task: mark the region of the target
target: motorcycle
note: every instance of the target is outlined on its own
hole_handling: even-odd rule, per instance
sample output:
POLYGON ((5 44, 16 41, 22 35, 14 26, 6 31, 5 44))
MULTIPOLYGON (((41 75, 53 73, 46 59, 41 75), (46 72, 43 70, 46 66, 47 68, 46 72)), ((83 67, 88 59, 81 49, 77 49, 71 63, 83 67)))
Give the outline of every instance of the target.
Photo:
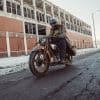
MULTIPOLYGON (((60 61, 59 51, 57 45, 53 44, 52 45, 52 41, 51 43, 52 39, 56 38, 54 37, 43 37, 39 39, 39 41, 33 49, 30 55, 29 60, 29 67, 31 71, 34 75, 38 77, 43 76, 46 74, 49 68, 49 66, 53 66, 58 64, 62 64, 60 61)), ((75 57, 76 51, 74 46, 72 46, 72 48, 68 53, 67 51, 65 55, 66 55, 65 63, 62 63, 66 66, 69 64, 71 64, 73 57, 74 55, 75 57)))

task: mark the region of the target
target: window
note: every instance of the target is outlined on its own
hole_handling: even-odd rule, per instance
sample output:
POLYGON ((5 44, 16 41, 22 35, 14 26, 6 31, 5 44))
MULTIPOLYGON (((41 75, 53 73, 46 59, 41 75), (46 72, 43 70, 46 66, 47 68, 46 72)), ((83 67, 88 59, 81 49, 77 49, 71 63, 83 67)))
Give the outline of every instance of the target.
POLYGON ((77 20, 77 25, 79 25, 79 20, 77 20))
POLYGON ((74 26, 75 25, 71 24, 71 30, 74 30, 74 26))
POLYGON ((31 18, 31 13, 30 9, 27 8, 28 19, 29 18, 31 18))
POLYGON ((7 12, 10 13, 11 13, 11 2, 7 1, 6 0, 7 12))
POLYGON ((42 21, 45 22, 44 14, 42 14, 42 21))
POLYGON ((0 9, 2 12, 3 8, 3 0, 0 0, 0 9))
POLYGON ((24 17, 27 17, 27 11, 25 7, 24 8, 24 17))
POLYGON ((80 28, 78 26, 78 32, 81 32, 80 28))
POLYGON ((21 9, 20 5, 17 5, 17 14, 20 15, 21 15, 21 9))
POLYGON ((29 23, 25 22, 25 33, 29 33, 28 28, 28 24, 29 23))
POLYGON ((35 34, 36 34, 36 25, 34 24, 32 24, 32 33, 35 34))
POLYGON ((40 20, 38 11, 37 13, 37 20, 39 21, 40 20))
POLYGON ((31 15, 32 19, 35 19, 34 10, 31 10, 31 15))
POLYGON ((31 23, 25 22, 25 32, 28 34, 36 34, 36 25, 31 23))
POLYGON ((73 20, 72 17, 70 15, 70 21, 72 24, 73 20))
POLYGON ((30 18, 35 19, 35 17, 34 10, 29 8, 24 7, 23 10, 24 8, 24 17, 26 17, 30 18))
POLYGON ((46 26, 40 25, 38 25, 38 34, 41 35, 46 35, 46 26))
POLYGON ((63 12, 60 12, 60 17, 63 18, 64 18, 64 16, 63 12))
POLYGON ((77 25, 75 25, 75 31, 77 31, 77 25))
POLYGON ((37 20, 40 21, 45 22, 45 19, 44 14, 43 14, 39 12, 37 12, 37 20))
POLYGON ((51 7, 50 5, 46 4, 45 3, 46 8, 45 6, 46 10, 46 13, 51 15, 52 14, 51 7))
POLYGON ((31 0, 23 0, 23 2, 28 3, 26 4, 32 5, 33 3, 33 1, 31 0))
POLYGON ((29 33, 32 34, 32 24, 31 23, 27 23, 29 24, 29 33))
POLYGON ((40 19, 41 22, 42 20, 42 15, 43 14, 39 13, 40 19))
POLYGON ((52 17, 48 16, 47 17, 47 23, 50 23, 50 18, 52 17))
POLYGON ((66 23, 67 29, 70 29, 70 24, 68 23, 66 23))
POLYGON ((41 10, 42 12, 43 10, 43 1, 41 0, 36 0, 36 5, 37 9, 41 10))
POLYGON ((76 24, 76 19, 74 19, 74 24, 76 24))
POLYGON ((69 21, 69 19, 68 15, 64 15, 66 16, 66 21, 69 21))
POLYGON ((14 3, 12 3, 12 13, 15 14, 16 14, 16 4, 14 3))

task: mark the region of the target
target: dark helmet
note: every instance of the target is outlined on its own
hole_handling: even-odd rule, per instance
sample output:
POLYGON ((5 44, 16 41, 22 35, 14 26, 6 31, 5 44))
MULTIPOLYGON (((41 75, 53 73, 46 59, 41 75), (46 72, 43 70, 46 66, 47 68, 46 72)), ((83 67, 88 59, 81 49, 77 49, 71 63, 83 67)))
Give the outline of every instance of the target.
POLYGON ((53 26, 59 23, 58 22, 56 19, 52 18, 50 20, 50 25, 53 26))

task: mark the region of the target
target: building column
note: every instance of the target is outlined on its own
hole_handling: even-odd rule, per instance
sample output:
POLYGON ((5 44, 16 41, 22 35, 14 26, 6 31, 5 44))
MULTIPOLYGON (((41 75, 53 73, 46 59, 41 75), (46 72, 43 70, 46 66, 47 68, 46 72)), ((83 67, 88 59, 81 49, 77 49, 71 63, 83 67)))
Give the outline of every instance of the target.
POLYGON ((10 45, 9 34, 10 33, 6 32, 6 37, 7 49, 8 57, 12 56, 11 55, 11 51, 10 53, 11 49, 10 51, 10 45))
POLYGON ((67 30, 66 26, 67 28, 66 23, 66 14, 64 10, 64 15, 65 27, 67 30))
POLYGON ((23 4, 23 0, 21 0, 21 7, 22 11, 23 23, 23 28, 24 38, 24 42, 25 52, 26 56, 28 54, 27 45, 27 36, 26 38, 25 28, 24 17, 23 4))
POLYGON ((45 22, 47 25, 47 21, 46 12, 46 7, 45 0, 43 2, 43 6, 45 18, 45 22))
POLYGON ((36 23, 36 31, 37 41, 39 41, 39 40, 38 27, 37 19, 36 6, 36 0, 33 0, 34 11, 36 23))
POLYGON ((53 3, 51 7, 52 16, 54 19, 54 14, 53 3))
POLYGON ((59 23, 61 23, 60 11, 60 8, 58 8, 58 13, 59 23))
POLYGON ((3 1, 4 7, 3 8, 6 15, 7 11, 6 2, 6 0, 3 1))

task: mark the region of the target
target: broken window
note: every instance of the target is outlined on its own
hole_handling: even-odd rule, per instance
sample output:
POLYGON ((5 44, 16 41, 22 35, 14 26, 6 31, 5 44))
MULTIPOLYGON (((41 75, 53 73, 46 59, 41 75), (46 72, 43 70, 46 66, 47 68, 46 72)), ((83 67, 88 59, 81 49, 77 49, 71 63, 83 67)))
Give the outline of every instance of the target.
POLYGON ((3 10, 3 0, 0 0, 0 10, 3 10))
POLYGON ((20 5, 17 5, 17 14, 20 15, 21 15, 21 9, 20 5))
POLYGON ((33 4, 33 0, 24 0, 22 1, 28 4, 31 5, 33 4))
POLYGON ((16 14, 16 4, 14 3, 12 3, 12 13, 15 14, 16 14))
POLYGON ((52 14, 51 7, 51 6, 47 4, 45 5, 46 7, 46 13, 51 15, 52 14))
POLYGON ((41 10, 42 12, 43 10, 43 1, 41 0, 36 0, 36 5, 37 9, 41 10))
POLYGON ((10 1, 6 1, 7 12, 10 13, 11 13, 11 2, 10 1))
POLYGON ((20 3, 21 3, 21 0, 14 0, 16 1, 20 3))
POLYGON ((58 9, 55 5, 54 7, 54 16, 57 17, 58 17, 58 9))

